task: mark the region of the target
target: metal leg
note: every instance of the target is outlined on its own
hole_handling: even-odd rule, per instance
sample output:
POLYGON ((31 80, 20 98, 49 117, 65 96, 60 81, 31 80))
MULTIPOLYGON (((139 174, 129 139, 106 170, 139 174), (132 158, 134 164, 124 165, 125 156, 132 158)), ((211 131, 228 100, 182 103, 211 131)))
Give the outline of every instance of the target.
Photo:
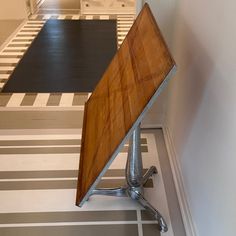
POLYGON ((150 213, 153 215, 158 222, 159 224, 159 230, 162 232, 167 232, 168 230, 167 224, 166 223, 164 219, 158 211, 143 197, 141 193, 135 191, 135 192, 132 193, 133 196, 136 196, 136 200, 150 213))
POLYGON ((129 186, 134 187, 138 187, 142 186, 143 172, 142 174, 143 168, 142 159, 141 155, 140 144, 140 126, 138 126, 134 131, 130 139, 128 155, 126 167, 126 179, 129 186))
POLYGON ((165 221, 161 215, 143 196, 143 186, 152 175, 157 173, 157 170, 155 166, 151 166, 149 170, 144 175, 142 174, 143 168, 141 153, 140 146, 140 124, 134 131, 130 139, 130 143, 129 148, 128 157, 126 165, 126 174, 127 186, 119 188, 109 189, 94 189, 91 195, 97 194, 95 195, 105 195, 121 197, 129 197, 137 201, 149 212, 155 217, 159 224, 159 228, 161 232, 166 232, 168 229, 167 225, 165 221))
POLYGON ((93 190, 90 196, 93 195, 101 195, 121 197, 125 197, 129 196, 127 194, 127 188, 125 187, 121 187, 119 188, 111 188, 97 189, 93 190))
POLYGON ((144 185, 153 174, 157 174, 157 170, 155 166, 151 166, 148 170, 144 175, 143 177, 142 184, 144 185))

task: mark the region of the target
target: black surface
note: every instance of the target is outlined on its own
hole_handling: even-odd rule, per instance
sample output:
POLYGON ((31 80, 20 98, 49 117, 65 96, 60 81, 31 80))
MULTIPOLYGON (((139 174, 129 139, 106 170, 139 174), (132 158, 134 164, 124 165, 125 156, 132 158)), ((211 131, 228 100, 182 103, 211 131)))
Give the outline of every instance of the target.
POLYGON ((116 21, 106 20, 48 20, 28 50, 23 57, 10 77, 2 92, 61 92, 85 92, 92 91, 104 72, 114 55, 117 47, 116 34, 116 21))

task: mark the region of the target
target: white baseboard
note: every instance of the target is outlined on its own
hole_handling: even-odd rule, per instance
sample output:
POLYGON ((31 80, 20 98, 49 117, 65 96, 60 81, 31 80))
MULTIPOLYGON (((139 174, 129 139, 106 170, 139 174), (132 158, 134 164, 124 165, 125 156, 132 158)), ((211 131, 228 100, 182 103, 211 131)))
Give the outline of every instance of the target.
POLYGON ((195 225, 192 217, 184 187, 182 174, 181 171, 180 166, 175 149, 175 148, 171 134, 168 128, 166 127, 162 127, 163 129, 164 137, 169 157, 172 172, 177 194, 181 212, 186 233, 187 236, 197 236, 197 233, 195 225))

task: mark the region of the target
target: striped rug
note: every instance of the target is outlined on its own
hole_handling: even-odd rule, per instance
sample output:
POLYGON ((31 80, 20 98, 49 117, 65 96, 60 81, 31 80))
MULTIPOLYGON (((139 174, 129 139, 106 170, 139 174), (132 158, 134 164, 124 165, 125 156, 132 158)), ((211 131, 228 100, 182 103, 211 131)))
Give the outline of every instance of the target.
MULTIPOLYGON (((0 92, 3 87, 19 61, 22 57, 28 48, 43 26, 48 19, 55 19, 62 20, 69 19, 76 20, 83 19, 87 20, 100 19, 102 20, 107 19, 117 19, 117 47, 119 47, 124 39, 129 30, 132 25, 134 19, 134 15, 88 15, 84 16, 78 15, 33 15, 18 31, 8 44, 0 52, 0 92)), ((87 96, 87 94, 79 93, 0 93, 0 107, 34 107, 38 108, 55 106, 58 107, 70 107, 79 106, 77 102, 77 98, 82 96, 87 96)))
MULTIPOLYGON (((80 146, 81 142, 81 132, 73 132, 69 130, 58 131, 54 130, 54 134, 41 130, 41 133, 32 129, 29 129, 22 133, 20 130, 10 135, 9 130, 5 131, 1 131, 0 141, 0 235, 8 236, 19 235, 43 235, 47 236, 56 235, 119 235, 149 236, 160 235, 157 226, 157 222, 153 219, 133 201, 127 198, 119 198, 104 196, 93 196, 87 201, 81 209, 75 206, 76 185, 80 146)), ((149 133, 143 133, 141 143, 142 156, 145 170, 151 165, 156 165, 159 173, 149 180, 145 187, 145 197, 151 201, 153 205, 159 209, 166 218, 169 226, 169 231, 164 235, 173 235, 162 176, 156 145, 156 140, 153 134, 149 133)), ((99 184, 99 187, 116 187, 125 184, 125 165, 127 156, 128 142, 112 164, 99 184)))

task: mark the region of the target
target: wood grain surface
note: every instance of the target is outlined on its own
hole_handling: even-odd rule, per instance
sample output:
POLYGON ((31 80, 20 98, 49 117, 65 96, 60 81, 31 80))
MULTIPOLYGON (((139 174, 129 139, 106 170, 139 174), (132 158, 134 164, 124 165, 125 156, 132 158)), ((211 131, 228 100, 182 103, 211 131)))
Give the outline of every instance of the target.
POLYGON ((148 5, 145 4, 120 48, 117 52, 91 96, 86 104, 82 136, 82 146, 80 156, 80 162, 76 204, 79 205, 88 197, 86 195, 99 176, 111 159, 116 150, 144 109, 171 70, 175 67, 175 63, 171 56, 153 16, 148 5))

